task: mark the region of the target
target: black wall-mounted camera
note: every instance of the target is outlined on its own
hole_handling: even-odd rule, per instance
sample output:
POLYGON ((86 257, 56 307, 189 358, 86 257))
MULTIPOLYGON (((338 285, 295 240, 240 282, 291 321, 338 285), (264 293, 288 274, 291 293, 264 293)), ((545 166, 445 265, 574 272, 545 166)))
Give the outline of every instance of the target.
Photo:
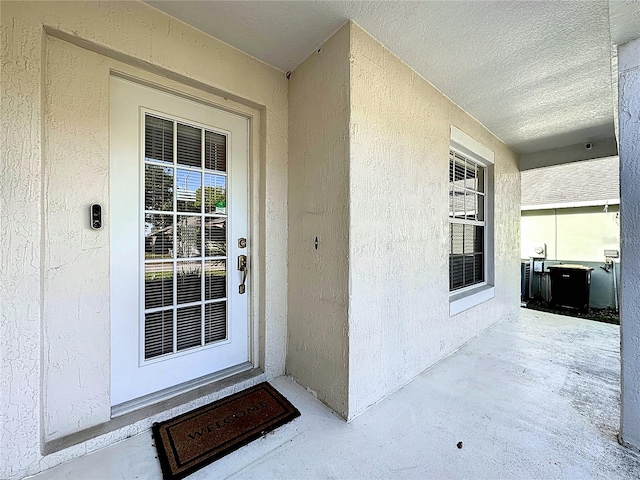
POLYGON ((92 204, 90 208, 90 225, 94 230, 98 230, 102 228, 103 224, 102 213, 102 209, 101 205, 97 204, 92 204))

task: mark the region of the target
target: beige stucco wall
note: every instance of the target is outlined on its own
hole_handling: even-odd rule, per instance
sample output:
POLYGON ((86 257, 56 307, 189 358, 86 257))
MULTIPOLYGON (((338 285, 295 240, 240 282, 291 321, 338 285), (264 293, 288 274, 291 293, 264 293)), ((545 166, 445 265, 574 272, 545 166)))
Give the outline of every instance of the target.
POLYGON ((349 41, 350 25, 346 24, 291 73, 289 97, 289 181, 289 287, 287 372, 317 394, 319 398, 341 415, 347 417, 348 363, 348 290, 349 148, 349 41), (318 237, 318 249, 314 247, 318 237))
MULTIPOLYGON (((108 175, 108 74, 112 68, 168 86, 235 110, 256 112, 253 134, 257 140, 253 176, 257 221, 253 232, 257 248, 254 275, 270 279, 261 283, 253 312, 260 322, 259 342, 263 347, 259 361, 265 372, 260 378, 271 378, 284 372, 286 328, 287 252, 287 82, 284 74, 140 2, 116 2, 2 2, 2 160, 0 182, 2 248, 0 255, 0 307, 2 315, 1 356, 1 380, 0 478, 15 478, 36 472, 148 428, 150 423, 196 406, 198 400, 47 456, 40 454, 45 441, 104 422, 109 418, 108 175), (87 229, 86 208, 95 201, 106 205, 106 229, 97 233, 87 229)), ((233 387, 216 393, 219 397, 232 391, 233 387)))
POLYGON ((521 222, 521 258, 527 258, 531 255, 532 247, 538 244, 546 243, 548 260, 595 262, 604 262, 604 249, 620 250, 620 228, 619 205, 610 205, 605 213, 603 206, 566 208, 539 210, 522 211, 521 222))
POLYGON ((349 418, 353 418, 369 406, 395 390, 486 328, 518 310, 519 288, 518 250, 520 185, 517 155, 472 118, 355 24, 351 31, 351 75, 349 281, 350 287, 349 323, 349 418), (448 266, 449 241, 448 218, 448 157, 451 124, 495 152, 495 298, 454 316, 449 317, 448 266))
POLYGON ((290 90, 289 293, 289 316, 287 370, 346 419, 351 419, 404 384, 486 328, 509 315, 517 314, 519 297, 519 215, 520 181, 517 155, 360 28, 350 22, 292 73, 290 90), (495 298, 450 318, 449 314, 448 267, 448 156, 452 124, 495 152, 495 298), (317 252, 313 245, 316 234, 320 240, 317 252))

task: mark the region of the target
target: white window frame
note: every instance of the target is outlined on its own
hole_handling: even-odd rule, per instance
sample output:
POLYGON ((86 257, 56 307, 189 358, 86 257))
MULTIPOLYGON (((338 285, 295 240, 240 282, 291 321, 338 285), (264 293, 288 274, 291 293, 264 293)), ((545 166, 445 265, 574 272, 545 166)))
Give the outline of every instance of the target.
POLYGON ((468 309, 494 298, 495 294, 494 281, 494 167, 495 157, 494 152, 469 136, 455 126, 451 125, 451 132, 450 149, 455 151, 477 163, 485 169, 485 198, 484 213, 485 217, 484 240, 484 281, 467 287, 450 292, 449 297, 450 316, 456 315, 468 309))

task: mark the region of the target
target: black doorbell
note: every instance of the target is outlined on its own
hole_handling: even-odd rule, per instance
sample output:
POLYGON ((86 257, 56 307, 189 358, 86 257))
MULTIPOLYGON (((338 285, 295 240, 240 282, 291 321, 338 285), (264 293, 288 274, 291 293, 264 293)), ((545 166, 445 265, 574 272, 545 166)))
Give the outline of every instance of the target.
POLYGON ((103 223, 102 216, 102 208, 100 204, 92 204, 90 208, 90 222, 91 226, 94 230, 98 230, 102 228, 103 223))

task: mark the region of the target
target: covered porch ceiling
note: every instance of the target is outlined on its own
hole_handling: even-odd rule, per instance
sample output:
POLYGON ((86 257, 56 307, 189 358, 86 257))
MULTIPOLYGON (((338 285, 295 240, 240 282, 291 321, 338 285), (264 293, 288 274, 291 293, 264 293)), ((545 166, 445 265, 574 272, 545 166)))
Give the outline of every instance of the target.
POLYGON ((346 1, 232 1, 146 0, 149 4, 285 72, 293 70, 347 20, 353 20, 521 155, 521 168, 525 169, 617 154, 614 123, 615 85, 612 85, 615 45, 637 37, 640 29, 640 3, 602 0, 590 1, 346 1))

